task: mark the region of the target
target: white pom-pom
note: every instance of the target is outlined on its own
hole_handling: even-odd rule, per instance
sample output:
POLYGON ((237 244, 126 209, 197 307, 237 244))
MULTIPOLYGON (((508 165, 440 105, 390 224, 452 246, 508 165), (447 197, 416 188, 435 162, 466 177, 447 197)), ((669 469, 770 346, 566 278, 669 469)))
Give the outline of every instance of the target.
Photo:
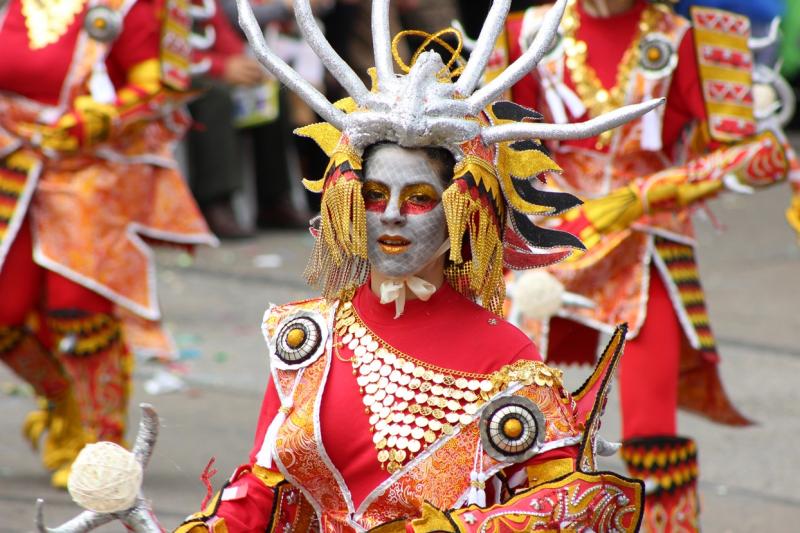
POLYGON ((565 290, 561 282, 545 270, 539 269, 528 271, 519 276, 514 284, 513 298, 515 306, 526 318, 538 320, 545 320, 556 314, 563 304, 563 298, 565 290))
POLYGON ((776 91, 771 85, 762 83, 757 83, 753 85, 753 90, 754 108, 758 117, 765 117, 774 113, 779 105, 779 97, 776 91))
POLYGON ((128 509, 134 505, 142 483, 142 468, 134 454, 119 445, 109 442, 100 442, 85 446, 74 461, 68 481, 68 491, 74 501, 83 508, 100 513, 120 512, 128 509))

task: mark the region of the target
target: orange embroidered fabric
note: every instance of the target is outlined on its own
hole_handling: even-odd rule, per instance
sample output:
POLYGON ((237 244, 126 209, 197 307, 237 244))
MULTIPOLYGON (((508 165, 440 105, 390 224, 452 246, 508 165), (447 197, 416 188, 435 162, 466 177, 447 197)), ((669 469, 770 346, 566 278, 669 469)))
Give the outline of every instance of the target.
MULTIPOLYGON (((26 157, 42 166, 28 173, 24 184, 14 183, 16 190, 34 192, 3 208, 4 229, 0 233, 0 251, 9 246, 23 218, 29 217, 34 234, 36 262, 112 300, 120 311, 120 317, 131 322, 124 327, 128 342, 135 349, 140 346, 153 355, 172 355, 174 348, 156 322, 160 318, 152 253, 144 239, 186 245, 215 243, 177 167, 172 149, 189 122, 181 112, 175 112, 140 124, 126 131, 124 138, 114 138, 88 151, 71 154, 45 154, 35 149, 26 124, 40 123, 43 112, 49 108, 31 100, 6 93, 0 96, 0 154, 14 154, 24 142, 26 157)), ((73 54, 62 89, 62 106, 69 107, 76 97, 87 94, 93 68, 108 51, 108 44, 91 39, 81 31, 74 46, 82 52, 73 54)))

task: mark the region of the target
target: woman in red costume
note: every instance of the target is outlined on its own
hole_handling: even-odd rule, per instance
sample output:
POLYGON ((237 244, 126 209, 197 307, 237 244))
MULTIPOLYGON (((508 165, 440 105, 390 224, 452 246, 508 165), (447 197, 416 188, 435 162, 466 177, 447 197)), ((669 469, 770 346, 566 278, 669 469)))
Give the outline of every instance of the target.
MULTIPOLYGON (((748 19, 718 10, 695 9, 692 23, 676 15, 667 5, 637 0, 569 0, 556 42, 536 69, 513 87, 513 101, 542 110, 546 118, 557 123, 589 119, 622 103, 633 103, 656 97, 667 97, 665 107, 619 129, 593 138, 548 144, 563 172, 553 178, 559 187, 587 201, 552 224, 582 237, 588 252, 549 269, 569 291, 592 300, 594 307, 563 307, 553 319, 525 323, 551 363, 589 362, 595 353, 599 332, 611 332, 616 323, 629 323, 629 343, 620 369, 624 440, 622 454, 632 474, 647 481, 645 525, 648 531, 697 531, 696 446, 692 439, 676 436, 676 410, 679 405, 723 424, 740 425, 748 423, 728 401, 717 374, 718 357, 695 261, 691 212, 724 189, 743 190, 774 183, 786 177, 792 156, 772 132, 760 130, 753 113, 752 57, 748 45, 748 19)), ((537 32, 546 8, 532 8, 509 21, 507 39, 510 60, 520 55, 537 32)))
POLYGON ((188 17, 173 5, 147 0, 9 0, 0 11, 0 198, 0 359, 31 386, 47 405, 27 418, 24 431, 34 447, 44 432, 43 459, 55 485, 64 487, 71 462, 86 440, 123 441, 132 362, 130 347, 161 353, 170 349, 158 327, 160 312, 155 293, 154 267, 147 241, 157 240, 184 245, 214 242, 180 176, 171 150, 186 124, 164 84, 179 86, 186 83, 186 35, 174 29, 188 29, 188 17), (170 30, 160 34, 165 15, 171 18, 170 30))
MULTIPOLYGON (((565 139, 595 134, 650 110, 659 102, 619 110, 579 128, 537 124, 537 113, 509 102, 492 102, 536 63, 541 54, 532 49, 493 84, 474 91, 509 8, 507 3, 492 11, 471 59, 456 83, 436 52, 421 52, 399 77, 393 70, 386 1, 372 5, 376 64, 371 92, 323 39, 306 1, 294 2, 298 23, 310 45, 352 97, 333 106, 267 49, 246 0, 238 2, 243 27, 261 62, 327 120, 297 131, 315 140, 331 159, 324 178, 304 183, 309 190, 322 193, 321 216, 313 231, 318 241, 305 275, 321 288, 324 297, 270 308, 264 316, 263 332, 269 348, 272 379, 265 396, 251 456, 206 508, 178 527, 179 532, 331 531, 473 531, 496 527, 500 531, 566 528, 632 532, 638 528, 637 487, 612 474, 594 472, 595 451, 608 449, 596 434, 610 375, 619 354, 624 328, 618 332, 592 379, 574 396, 563 389, 559 374, 543 364, 532 342, 497 315, 504 300, 503 266, 526 269, 562 259, 582 245, 571 235, 534 226, 527 215, 560 212, 575 206, 572 195, 543 191, 539 186, 542 173, 555 168, 535 138, 565 139)), ((558 24, 558 9, 549 20, 550 37, 558 24)))

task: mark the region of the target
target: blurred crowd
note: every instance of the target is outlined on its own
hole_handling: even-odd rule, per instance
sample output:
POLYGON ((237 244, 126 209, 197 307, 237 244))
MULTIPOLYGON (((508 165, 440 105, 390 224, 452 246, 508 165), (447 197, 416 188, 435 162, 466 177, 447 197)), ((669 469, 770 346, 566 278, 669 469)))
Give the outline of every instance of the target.
MULTIPOLYGON (((257 229, 306 227, 311 213, 316 212, 318 199, 298 192, 301 177, 317 177, 324 171, 325 159, 310 141, 291 135, 293 128, 316 121, 313 111, 267 75, 252 55, 238 26, 236 0, 194 0, 203 4, 195 9, 195 32, 194 85, 203 94, 189 106, 195 123, 186 141, 190 182, 194 194, 213 232, 223 239, 248 237, 257 229), (255 208, 252 222, 234 208, 234 198, 248 190, 244 204, 255 208), (253 186, 246 186, 245 179, 253 175, 253 186)), ((334 101, 344 94, 300 37, 295 27, 291 0, 253 0, 254 11, 259 23, 264 27, 269 45, 306 78, 334 101)), ((370 23, 371 0, 312 0, 312 6, 331 43, 337 51, 366 81, 372 62, 370 23)), ((686 14, 690 5, 700 4, 742 12, 751 17, 755 34, 768 35, 773 17, 783 16, 783 50, 773 49, 772 54, 783 61, 784 75, 797 82, 800 69, 800 3, 781 0, 681 0, 675 8, 686 14)), ((391 3, 392 33, 411 28, 432 34, 459 19, 468 35, 477 35, 490 5, 491 0, 402 0, 391 3)), ((533 0, 514 0, 512 11, 546 2, 533 0)), ((399 44, 399 53, 407 58, 414 45, 413 37, 399 44)))

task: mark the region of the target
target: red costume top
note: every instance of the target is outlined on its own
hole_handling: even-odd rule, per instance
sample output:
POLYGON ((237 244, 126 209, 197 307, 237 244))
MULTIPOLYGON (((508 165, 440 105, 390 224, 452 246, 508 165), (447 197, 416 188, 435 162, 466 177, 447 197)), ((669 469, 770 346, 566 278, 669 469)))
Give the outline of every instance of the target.
MULTIPOLYGON (((351 301, 334 302, 318 299, 271 308, 265 316, 263 330, 271 352, 272 379, 263 404, 250 463, 241 467, 205 510, 189 518, 177 531, 184 532, 224 530, 233 533, 285 529, 295 531, 360 531, 380 526, 389 531, 406 531, 404 520, 418 519, 466 532, 533 504, 524 488, 566 476, 552 485, 554 504, 567 494, 565 487, 582 492, 592 478, 566 475, 594 464, 581 459, 581 423, 607 380, 594 376, 583 391, 573 398, 560 385, 560 374, 544 367, 529 339, 513 326, 464 297, 446 283, 427 301, 407 301, 404 314, 395 320, 395 305, 382 305, 366 284, 358 289, 351 301), (512 391, 533 401, 543 413, 539 453, 517 465, 493 459, 480 445, 479 411, 512 391), (485 483, 503 469, 507 485, 485 483), (487 507, 476 490, 505 506, 487 507), (510 487, 517 488, 518 499, 508 500, 510 487), (442 510, 453 509, 446 519, 442 510), (299 329, 305 334, 292 340, 299 329)), ((561 516, 577 518, 577 507, 605 505, 599 495, 565 501, 561 516)), ((633 507, 611 513, 625 531, 636 526, 637 515, 633 507)), ((541 517, 528 517, 531 528, 556 511, 542 509, 541 517)), ((630 503, 636 499, 635 485, 627 485, 622 492, 630 503)), ((501 519, 497 526, 506 531, 501 519)))
MULTIPOLYGON (((49 105, 58 105, 64 83, 74 58, 75 48, 82 30, 84 15, 89 6, 85 5, 81 13, 77 15, 57 44, 35 49, 30 47, 26 21, 22 11, 22 3, 18 0, 13 0, 9 3, 0 31, 0 49, 14 52, 0 54, 0 90, 12 93, 49 105)), ((159 55, 159 26, 153 23, 158 19, 153 0, 140 0, 131 7, 119 36, 110 49, 106 62, 110 78, 117 88, 126 85, 128 71, 137 64, 150 59, 157 59, 159 55)))
MULTIPOLYGON (((542 360, 529 338, 517 328, 462 296, 445 283, 427 302, 416 300, 409 301, 402 316, 396 320, 394 305, 381 304, 367 285, 361 287, 353 298, 353 305, 370 329, 379 333, 382 339, 395 348, 435 366, 477 374, 487 375, 518 360, 542 360), (459 324, 458 330, 453 332, 453 324, 459 324)), ((323 440, 333 463, 341 472, 357 506, 371 490, 387 478, 387 474, 377 459, 372 440, 370 417, 363 409, 351 408, 361 404, 361 396, 350 361, 340 359, 350 357, 346 348, 339 348, 340 357, 333 358, 321 411, 321 427, 337 429, 323 434, 323 440), (340 431, 347 426, 353 431, 340 431)), ((273 386, 269 386, 258 424, 256 446, 260 448, 266 430, 281 405, 273 386)), ((250 459, 255 460, 256 448, 250 459)))

